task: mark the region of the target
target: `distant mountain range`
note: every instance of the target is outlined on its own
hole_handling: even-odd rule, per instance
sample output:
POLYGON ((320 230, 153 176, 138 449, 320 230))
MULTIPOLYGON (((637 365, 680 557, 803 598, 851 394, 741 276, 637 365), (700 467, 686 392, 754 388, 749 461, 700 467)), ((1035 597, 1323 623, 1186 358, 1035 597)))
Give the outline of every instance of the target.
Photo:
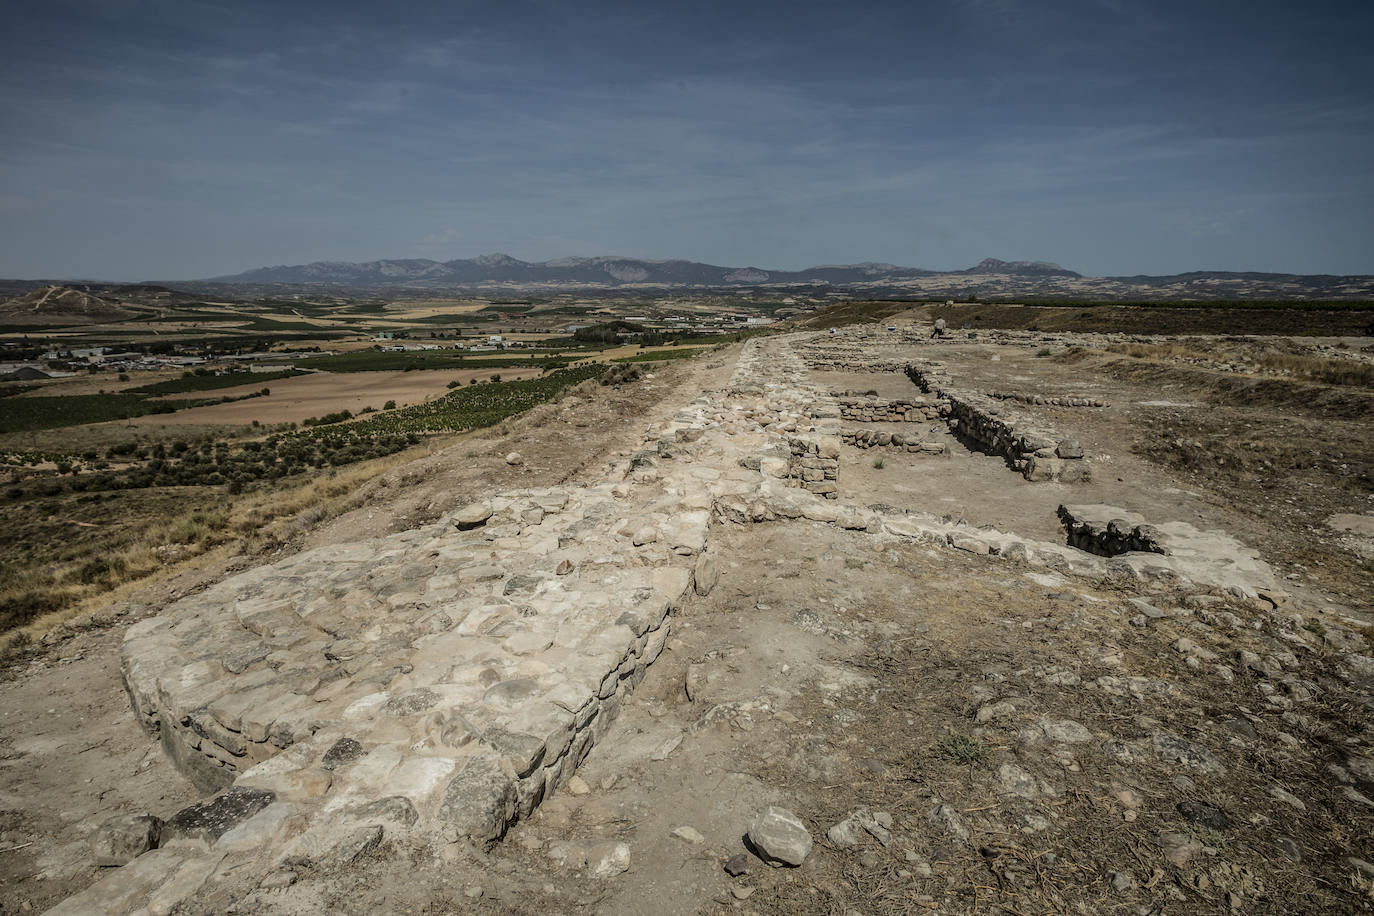
MULTIPOLYGON (((557 259, 530 263, 500 253, 471 258, 442 262, 425 259, 389 259, 358 263, 342 262, 316 262, 303 265, 266 267, 201 282, 236 284, 338 284, 353 287, 394 287, 400 285, 424 287, 453 287, 510 284, 605 286, 681 286, 715 288, 769 284, 815 284, 846 285, 888 280, 935 276, 942 272, 872 262, 848 265, 823 265, 799 271, 780 271, 751 267, 728 267, 683 260, 648 260, 610 256, 557 259)), ((1022 276, 1078 278, 1080 274, 1050 263, 986 259, 974 268, 949 274, 997 274, 1022 276)))
POLYGON ((1262 298, 1285 299, 1374 299, 1374 277, 1202 271, 1174 275, 1092 278, 1050 262, 986 259, 964 270, 942 271, 872 262, 816 266, 795 272, 753 267, 730 267, 683 260, 650 260, 609 256, 527 262, 499 253, 457 260, 395 259, 364 262, 316 262, 304 265, 268 267, 215 278, 178 284, 184 288, 219 289, 230 295, 237 289, 257 295, 307 288, 320 291, 401 294, 426 290, 533 292, 581 291, 614 295, 670 290, 779 293, 821 296, 850 295, 875 298, 1004 297, 1123 300, 1262 298))
MULTIPOLYGON (((499 253, 464 260, 390 259, 358 263, 327 261, 301 265, 266 267, 209 279, 176 282, 177 291, 148 285, 128 286, 88 281, 64 283, 118 303, 148 300, 171 304, 195 296, 221 296, 232 299, 298 295, 376 296, 406 298, 442 293, 506 296, 562 294, 610 298, 685 292, 708 294, 888 299, 970 299, 1094 301, 1137 301, 1255 299, 1374 300, 1374 276, 1201 271, 1161 276, 1089 277, 1050 262, 986 259, 968 269, 943 271, 873 262, 821 265, 795 271, 714 265, 684 260, 651 260, 609 256, 527 262, 499 253)), ((55 280, 0 280, 0 297, 20 295, 55 280)))

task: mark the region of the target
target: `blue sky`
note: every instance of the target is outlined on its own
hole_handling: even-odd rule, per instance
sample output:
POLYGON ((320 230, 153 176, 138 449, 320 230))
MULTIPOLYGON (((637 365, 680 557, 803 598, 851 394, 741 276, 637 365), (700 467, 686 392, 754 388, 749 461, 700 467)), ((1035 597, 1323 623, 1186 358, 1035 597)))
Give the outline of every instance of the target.
POLYGON ((527 260, 602 253, 787 269, 869 260, 940 269, 964 268, 985 257, 1052 260, 1094 276, 1213 269, 1374 274, 1374 3, 1144 0, 932 0, 926 3, 469 1, 260 3, 255 0, 35 0, 11 5, 0 72, 0 276, 187 280, 273 264, 397 257, 462 258, 499 250, 527 260))

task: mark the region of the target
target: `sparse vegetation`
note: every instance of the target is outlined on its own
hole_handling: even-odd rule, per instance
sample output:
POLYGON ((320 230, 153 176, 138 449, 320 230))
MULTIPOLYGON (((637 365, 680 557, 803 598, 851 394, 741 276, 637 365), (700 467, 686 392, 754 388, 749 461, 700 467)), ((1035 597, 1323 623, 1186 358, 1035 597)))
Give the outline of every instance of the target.
POLYGON ((1374 386, 1374 363, 1361 362, 1345 357, 1324 357, 1302 352, 1285 352, 1275 348, 1246 346, 1203 349, 1194 346, 1172 343, 1130 343, 1108 345, 1105 350, 1141 360, 1179 360, 1206 367, 1227 369, 1233 371, 1278 375, 1330 385, 1368 388, 1374 386))
POLYGON ((990 749, 983 742, 962 734, 952 734, 941 740, 936 746, 935 751, 938 756, 962 765, 972 766, 984 762, 990 749))
POLYGON ((668 349, 637 353, 632 356, 613 358, 612 362, 622 363, 664 361, 689 358, 709 349, 705 347, 690 347, 686 348, 668 349))
POLYGON ((255 383, 279 380, 305 374, 303 371, 293 369, 276 372, 258 373, 243 371, 218 374, 206 371, 198 372, 188 371, 179 378, 163 381, 126 389, 126 394, 141 394, 154 397, 197 391, 213 390, 255 383))

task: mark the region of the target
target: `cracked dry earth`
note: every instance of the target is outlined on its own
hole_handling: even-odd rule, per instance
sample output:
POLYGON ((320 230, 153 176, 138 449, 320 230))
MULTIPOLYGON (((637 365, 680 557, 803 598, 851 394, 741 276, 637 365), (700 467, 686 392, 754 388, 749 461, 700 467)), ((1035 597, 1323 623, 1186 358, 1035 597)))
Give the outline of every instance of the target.
MULTIPOLYGON (((129 629, 122 660, 137 713, 187 774, 218 801, 189 809, 164 808, 162 842, 56 909, 62 913, 1012 913, 1337 913, 1374 911, 1374 768, 1368 609, 1281 591, 1263 559, 1234 539, 1213 538, 1206 554, 1096 556, 1067 546, 1052 517, 1058 503, 1111 501, 1158 524, 1225 519, 1151 466, 1144 486, 1121 455, 1090 483, 1032 482, 942 431, 950 453, 862 450, 838 444, 850 422, 809 363, 819 348, 850 349, 855 387, 900 397, 889 354, 863 368, 878 331, 859 327, 830 338, 793 334, 747 343, 705 389, 667 398, 647 434, 594 480, 496 492, 422 526, 294 556, 187 597, 129 629), (765 865, 755 819, 772 805, 790 811, 815 841, 797 868, 765 865), (963 488, 959 513, 921 503, 963 488)), ((1087 416, 1051 419, 1086 443, 1094 440, 1087 416)))

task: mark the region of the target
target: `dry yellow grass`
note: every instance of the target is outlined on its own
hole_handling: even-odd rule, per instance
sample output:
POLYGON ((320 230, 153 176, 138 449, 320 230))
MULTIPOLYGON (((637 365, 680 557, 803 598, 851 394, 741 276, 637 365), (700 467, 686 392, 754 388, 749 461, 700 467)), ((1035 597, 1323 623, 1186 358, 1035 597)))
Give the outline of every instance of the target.
POLYGON ((1205 350, 1189 345, 1173 343, 1145 344, 1108 344, 1106 351, 1144 360, 1160 360, 1180 359, 1209 364, 1227 363, 1240 367, 1241 371, 1276 372, 1297 379, 1332 385, 1358 387, 1374 387, 1374 364, 1349 358, 1316 356, 1298 352, 1285 352, 1272 347, 1236 346, 1222 346, 1205 350))
POLYGON ((105 574, 95 581, 82 582, 77 567, 60 572, 57 586, 67 604, 59 610, 38 617, 6 634, 7 644, 18 649, 63 624, 76 629, 99 622, 102 612, 141 589, 179 574, 195 562, 214 562, 236 554, 271 548, 362 503, 372 490, 368 485, 393 468, 433 453, 449 444, 449 440, 432 439, 405 452, 317 475, 309 480, 234 497, 226 495, 222 507, 210 510, 199 509, 150 521, 139 538, 107 554, 105 574))

